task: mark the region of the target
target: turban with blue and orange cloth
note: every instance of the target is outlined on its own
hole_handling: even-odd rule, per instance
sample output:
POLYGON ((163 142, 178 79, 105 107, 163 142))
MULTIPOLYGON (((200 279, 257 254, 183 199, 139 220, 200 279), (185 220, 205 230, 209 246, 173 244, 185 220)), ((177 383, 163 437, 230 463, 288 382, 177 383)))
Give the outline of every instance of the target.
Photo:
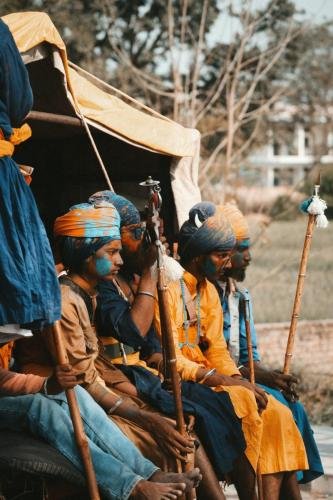
POLYGON ((250 242, 250 238, 249 227, 246 219, 240 210, 233 204, 227 204, 225 205, 219 205, 219 208, 224 216, 226 217, 231 225, 233 231, 237 241, 237 243, 242 243, 242 245, 247 244, 249 247, 250 242))
POLYGON ((178 251, 182 262, 188 262, 197 256, 209 254, 214 251, 226 252, 231 251, 235 244, 236 240, 229 222, 218 206, 210 202, 202 202, 195 205, 189 212, 189 220, 184 223, 180 230, 178 240, 178 251))
POLYGON ((120 240, 120 217, 116 209, 111 203, 102 202, 98 204, 83 203, 73 206, 66 214, 56 219, 54 226, 54 235, 56 238, 61 259, 66 269, 76 272, 81 272, 84 261, 103 246, 111 241, 120 240))
POLYGON ((124 197, 109 190, 105 190, 96 193, 89 197, 89 203, 93 203, 98 204, 104 201, 111 203, 115 206, 120 216, 121 238, 124 247, 133 252, 136 252, 141 241, 144 230, 144 226, 141 222, 140 214, 138 210, 132 202, 124 197))
POLYGON ((96 193, 89 197, 89 203, 95 204, 105 201, 110 203, 114 205, 118 212, 120 216, 121 224, 120 222, 121 227, 140 223, 140 216, 139 212, 133 203, 124 197, 117 194, 109 190, 105 190, 96 193))

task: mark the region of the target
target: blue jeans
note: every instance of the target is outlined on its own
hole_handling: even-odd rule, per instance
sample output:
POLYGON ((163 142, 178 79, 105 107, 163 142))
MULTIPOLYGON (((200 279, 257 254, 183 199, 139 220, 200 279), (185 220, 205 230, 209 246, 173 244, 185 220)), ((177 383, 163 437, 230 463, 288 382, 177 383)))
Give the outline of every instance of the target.
MULTIPOLYGON (((150 478, 159 469, 144 457, 134 445, 106 415, 85 390, 78 386, 75 389, 89 445, 98 483, 106 498, 114 500, 124 500, 128 498, 136 484, 141 480, 150 478)), ((66 397, 64 393, 54 396, 46 396, 39 394, 10 397, 0 397, 0 429, 27 430, 47 441, 75 465, 80 471, 84 473, 74 436, 73 429, 66 397)))

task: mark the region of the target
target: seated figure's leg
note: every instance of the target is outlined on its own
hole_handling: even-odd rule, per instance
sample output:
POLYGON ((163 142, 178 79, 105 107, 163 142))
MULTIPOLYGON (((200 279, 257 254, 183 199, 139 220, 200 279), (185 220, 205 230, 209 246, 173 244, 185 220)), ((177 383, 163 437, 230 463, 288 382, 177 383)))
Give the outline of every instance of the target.
MULTIPOLYGON (((39 394, 34 395, 0 398, 0 427, 18 430, 28 429, 34 434, 43 438, 70 460, 76 467, 82 471, 82 467, 75 440, 71 421, 67 412, 54 400, 39 394)), ((142 476, 132 471, 128 465, 128 460, 124 462, 120 455, 113 456, 112 452, 107 453, 89 439, 89 445, 98 483, 107 498, 113 498, 126 499, 140 480, 149 478, 157 469, 153 464, 142 458, 146 465, 146 476, 142 476)), ((124 436, 122 444, 118 441, 120 447, 128 445, 128 441, 124 436)), ((139 451, 135 450, 140 457, 139 451)))
MULTIPOLYGON (((105 412, 81 386, 76 386, 75 391, 80 408, 80 411, 87 436, 102 450, 107 453, 110 453, 128 466, 132 470, 139 475, 145 478, 150 477, 159 467, 152 467, 152 463, 148 460, 146 460, 137 448, 126 436, 113 421, 107 416, 105 412)), ((69 415, 69 410, 67 401, 64 393, 57 396, 52 396, 62 407, 65 412, 69 415)))
POLYGON ((304 444, 302 438, 293 418, 291 411, 285 406, 268 394, 268 403, 266 408, 262 413, 263 429, 259 465, 262 474, 269 474, 277 472, 304 470, 308 469, 308 464, 304 444))

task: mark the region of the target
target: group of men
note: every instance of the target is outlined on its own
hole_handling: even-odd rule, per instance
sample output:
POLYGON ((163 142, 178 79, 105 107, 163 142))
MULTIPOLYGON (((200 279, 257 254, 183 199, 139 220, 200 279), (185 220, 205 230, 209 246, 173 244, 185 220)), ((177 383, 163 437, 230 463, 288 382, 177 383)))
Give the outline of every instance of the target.
POLYGON ((224 499, 221 481, 234 482, 240 499, 256 499, 256 477, 260 474, 265 500, 300 500, 299 482, 310 481, 323 473, 319 455, 305 411, 300 403, 293 402, 295 377, 262 368, 257 348, 253 321, 250 317, 257 384, 249 383, 248 346, 245 341, 243 298, 248 292, 240 289, 236 280, 242 280, 249 261, 249 230, 245 219, 234 205, 217 206, 208 202, 199 203, 192 208, 177 237, 179 262, 165 255, 164 264, 169 279, 167 296, 185 419, 189 426, 188 435, 181 435, 175 427, 175 406, 172 394, 163 382, 162 334, 157 293, 156 245, 147 242, 144 224, 137 209, 129 200, 110 191, 98 192, 56 219, 54 226, 56 264, 64 270, 60 277, 61 309, 54 265, 48 242, 32 195, 12 157, 14 145, 30 136, 27 128, 12 128, 21 124, 33 102, 26 70, 7 27, 0 20, 0 186, 2 193, 0 228, 2 239, 0 262, 3 295, 0 305, 0 429, 27 430, 50 443, 82 471, 64 389, 75 388, 100 491, 105 498, 123 500, 129 498, 153 500, 174 499, 195 488, 200 499, 224 499), (61 333, 69 364, 58 365, 51 324, 60 316, 61 333), (10 361, 13 344, 9 340, 31 335, 30 327, 35 336, 15 342, 15 361, 20 373, 12 371, 10 361), (188 472, 176 473, 176 461, 192 463, 188 472))
MULTIPOLYGON (((224 498, 220 481, 234 481, 241 500, 256 498, 255 485, 256 473, 261 474, 265 499, 301 499, 297 479, 306 482, 322 474, 320 459, 304 409, 300 403, 292 403, 294 377, 261 368, 252 317, 252 337, 257 380, 266 385, 254 385, 249 382, 248 355, 241 304, 244 293, 237 290, 237 279, 243 280, 246 266, 250 263, 248 226, 244 217, 234 205, 217 206, 212 203, 199 203, 192 208, 178 235, 180 263, 176 264, 179 279, 173 276, 168 285, 168 300, 185 416, 194 415, 194 435, 182 436, 175 428, 173 420, 175 409, 172 395, 161 382, 163 362, 157 291, 156 254, 154 243, 148 244, 138 210, 130 201, 110 191, 104 191, 91 196, 88 202, 77 205, 55 221, 54 230, 58 258, 66 272, 59 277, 62 301, 60 327, 70 365, 54 368, 57 359, 51 328, 47 326, 33 338, 17 342, 16 358, 23 374, 1 370, 0 427, 20 428, 23 424, 57 448, 78 467, 82 469, 75 447, 63 388, 75 386, 91 448, 98 484, 107 498, 177 498, 185 489, 198 486, 199 496, 213 499, 224 498), (174 459, 183 460, 187 454, 194 454, 194 470, 183 474, 161 473, 161 469, 174 470, 174 459)), ((165 261, 165 267, 176 267, 169 256, 165 261)))

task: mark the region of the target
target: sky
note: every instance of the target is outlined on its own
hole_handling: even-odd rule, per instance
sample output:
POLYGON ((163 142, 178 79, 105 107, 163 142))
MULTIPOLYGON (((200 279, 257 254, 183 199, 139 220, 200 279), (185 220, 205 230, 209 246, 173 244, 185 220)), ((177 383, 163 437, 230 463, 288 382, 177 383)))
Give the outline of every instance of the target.
POLYGON ((296 5, 301 8, 305 10, 307 15, 308 13, 311 18, 313 16, 318 17, 321 21, 325 16, 328 20, 333 18, 333 0, 294 0, 296 5))
MULTIPOLYGON (((312 22, 321 22, 325 20, 333 19, 333 0, 293 0, 299 10, 305 10, 304 15, 302 19, 310 20, 312 22)), ((215 23, 211 30, 209 37, 208 36, 209 43, 214 44, 217 38, 227 43, 230 39, 238 26, 237 21, 225 14, 223 14, 217 18, 215 23)), ((260 8, 267 4, 268 0, 249 0, 254 8, 260 8)), ((237 6, 239 0, 228 0, 231 1, 237 6)))

